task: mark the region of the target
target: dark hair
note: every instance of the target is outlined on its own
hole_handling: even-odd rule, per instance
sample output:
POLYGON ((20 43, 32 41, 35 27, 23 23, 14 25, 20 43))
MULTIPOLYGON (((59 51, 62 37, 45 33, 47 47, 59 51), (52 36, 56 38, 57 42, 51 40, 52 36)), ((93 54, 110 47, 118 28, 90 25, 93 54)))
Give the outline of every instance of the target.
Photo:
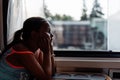
POLYGON ((32 30, 33 31, 35 31, 39 30, 44 22, 48 22, 43 18, 39 17, 33 17, 26 19, 23 24, 23 28, 15 32, 13 40, 10 44, 8 44, 2 52, 3 55, 9 48, 10 48, 14 45, 22 41, 22 38, 24 40, 28 40, 30 38, 32 30))
POLYGON ((25 40, 29 39, 30 35, 32 31, 36 31, 40 29, 42 24, 47 21, 43 18, 37 17, 32 17, 28 19, 24 22, 23 27, 22 39, 23 38, 25 40))
POLYGON ((16 31, 14 35, 13 41, 4 48, 1 55, 0 54, 0 58, 10 47, 11 49, 11 45, 12 47, 13 45, 20 42, 21 41, 20 37, 22 32, 22 28, 21 30, 16 31))

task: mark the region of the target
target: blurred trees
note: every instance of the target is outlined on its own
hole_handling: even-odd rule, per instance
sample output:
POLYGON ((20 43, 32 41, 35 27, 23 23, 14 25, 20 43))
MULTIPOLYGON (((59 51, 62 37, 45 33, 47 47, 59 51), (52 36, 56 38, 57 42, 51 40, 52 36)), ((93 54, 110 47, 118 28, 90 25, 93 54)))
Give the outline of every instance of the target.
POLYGON ((70 16, 65 14, 62 15, 58 14, 53 15, 50 11, 50 10, 47 9, 47 6, 44 6, 44 11, 45 15, 48 20, 57 20, 61 21, 59 20, 64 21, 73 21, 73 17, 70 16))

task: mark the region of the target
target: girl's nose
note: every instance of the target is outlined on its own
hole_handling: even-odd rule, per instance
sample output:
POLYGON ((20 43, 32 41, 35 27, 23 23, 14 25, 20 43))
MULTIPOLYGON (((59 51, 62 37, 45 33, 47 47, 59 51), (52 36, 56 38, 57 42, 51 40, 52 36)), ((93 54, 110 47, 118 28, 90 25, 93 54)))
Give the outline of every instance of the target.
POLYGON ((53 38, 53 34, 51 32, 50 37, 53 38))

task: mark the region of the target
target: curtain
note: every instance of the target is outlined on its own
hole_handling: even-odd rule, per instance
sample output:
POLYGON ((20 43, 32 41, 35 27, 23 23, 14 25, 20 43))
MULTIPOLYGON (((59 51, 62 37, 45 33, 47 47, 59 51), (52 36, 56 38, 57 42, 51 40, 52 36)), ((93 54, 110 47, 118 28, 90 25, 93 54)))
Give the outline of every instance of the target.
POLYGON ((37 16, 45 17, 44 14, 44 9, 43 5, 44 7, 43 0, 9 0, 8 8, 8 12, 7 17, 8 15, 7 20, 7 42, 10 43, 12 41, 13 37, 15 31, 21 28, 22 28, 24 20, 30 17, 37 16))
POLYGON ((2 0, 0 0, 0 53, 1 51, 4 47, 3 32, 3 21, 2 8, 2 0))

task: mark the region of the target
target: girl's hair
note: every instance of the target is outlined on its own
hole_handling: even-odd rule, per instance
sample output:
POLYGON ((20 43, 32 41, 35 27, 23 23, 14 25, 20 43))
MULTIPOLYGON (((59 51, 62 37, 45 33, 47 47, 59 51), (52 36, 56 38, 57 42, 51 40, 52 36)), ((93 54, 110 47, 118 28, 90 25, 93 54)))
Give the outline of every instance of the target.
POLYGON ((44 18, 38 17, 30 17, 32 18, 28 18, 28 19, 24 21, 23 26, 23 28, 15 32, 13 39, 13 41, 5 47, 6 48, 2 51, 2 55, 3 54, 10 48, 14 45, 22 41, 23 40, 28 40, 31 36, 31 32, 34 31, 38 31, 41 27, 43 23, 47 22, 44 18))
POLYGON ((28 19, 24 22, 23 27, 22 31, 23 29, 22 37, 24 40, 28 40, 30 37, 30 35, 32 31, 38 31, 41 27, 42 24, 46 22, 48 22, 44 19, 39 17, 32 17, 28 19))

